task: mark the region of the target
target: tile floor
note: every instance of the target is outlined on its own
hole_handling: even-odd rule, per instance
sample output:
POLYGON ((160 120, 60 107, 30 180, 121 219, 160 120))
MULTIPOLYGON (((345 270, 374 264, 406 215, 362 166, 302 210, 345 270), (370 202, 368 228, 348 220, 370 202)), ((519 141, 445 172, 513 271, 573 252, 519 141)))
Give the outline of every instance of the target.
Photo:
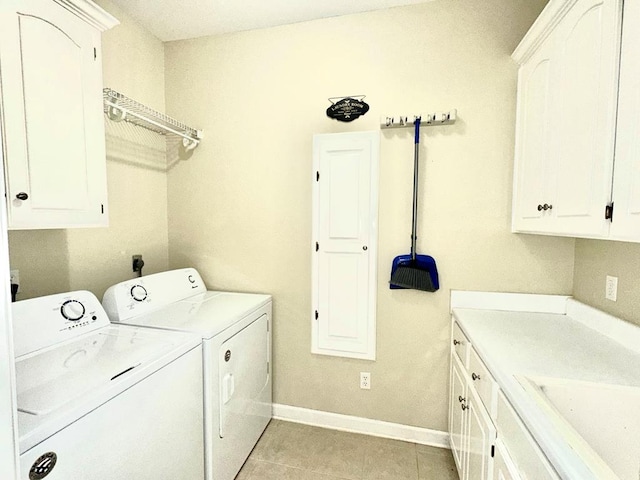
POLYGON ((235 480, 344 480, 348 479, 367 480, 459 480, 450 450, 425 446, 406 442, 332 430, 276 420, 272 420, 235 480))

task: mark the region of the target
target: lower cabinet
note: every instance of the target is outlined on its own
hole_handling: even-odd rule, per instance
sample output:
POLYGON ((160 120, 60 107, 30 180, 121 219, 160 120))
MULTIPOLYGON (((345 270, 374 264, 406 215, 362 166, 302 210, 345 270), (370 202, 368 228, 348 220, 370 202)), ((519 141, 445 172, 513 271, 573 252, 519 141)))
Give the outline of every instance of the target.
POLYGON ((458 471, 460 480, 559 480, 557 474, 506 398, 499 389, 493 377, 480 358, 474 347, 472 339, 465 336, 461 329, 454 320, 452 329, 449 418, 450 445, 458 471), (461 345, 465 345, 465 350, 456 349, 461 345))
POLYGON ((478 480, 488 480, 492 478, 492 467, 491 458, 496 437, 496 430, 488 413, 473 385, 468 373, 456 355, 452 355, 450 414, 450 434, 452 451, 455 459, 461 480, 469 479, 478 480))

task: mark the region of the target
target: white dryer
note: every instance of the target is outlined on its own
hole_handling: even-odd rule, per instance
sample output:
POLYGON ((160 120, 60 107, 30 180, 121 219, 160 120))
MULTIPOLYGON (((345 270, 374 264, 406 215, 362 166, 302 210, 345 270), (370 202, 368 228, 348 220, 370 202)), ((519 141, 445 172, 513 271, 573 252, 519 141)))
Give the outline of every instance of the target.
POLYGON ((188 268, 150 275, 114 285, 107 290, 103 299, 103 306, 112 321, 131 325, 195 333, 202 337, 205 435, 205 479, 210 480, 233 480, 269 422, 272 414, 271 349, 271 326, 272 304, 270 295, 208 291, 196 269, 188 268))
POLYGON ((183 333, 160 331, 111 324, 98 299, 89 291, 78 291, 20 301, 11 305, 15 346, 20 464, 20 480, 119 479, 175 480, 180 479, 201 480, 203 476, 204 440, 202 421, 201 343, 199 337, 183 333))

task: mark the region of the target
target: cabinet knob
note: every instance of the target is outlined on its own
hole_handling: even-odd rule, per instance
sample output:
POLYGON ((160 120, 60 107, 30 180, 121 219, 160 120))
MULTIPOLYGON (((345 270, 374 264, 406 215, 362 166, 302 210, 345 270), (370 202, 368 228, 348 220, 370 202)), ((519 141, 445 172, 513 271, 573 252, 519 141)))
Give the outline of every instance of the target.
POLYGON ((24 192, 21 192, 16 195, 16 197, 17 199, 22 200, 27 200, 28 198, 28 194, 24 192))
POLYGON ((545 203, 542 208, 545 211, 550 210, 552 209, 552 205, 547 204, 545 203))
POLYGON ((473 381, 481 379, 480 378, 480 376, 474 373, 472 373, 472 379, 473 381))
POLYGON ((463 401, 466 401, 464 400, 466 399, 461 396, 459 396, 458 399, 461 404, 463 401))
POLYGON ((542 211, 543 210, 543 206, 540 204, 538 204, 537 209, 538 211, 542 211))
POLYGON ((365 251, 369 250, 368 249, 368 245, 367 247, 366 245, 361 248, 365 251))
POLYGON ((460 344, 461 344, 461 342, 455 339, 453 341, 453 345, 456 346, 460 344))
POLYGON ((470 409, 470 407, 466 405, 463 403, 462 402, 461 408, 463 411, 469 409, 470 409))

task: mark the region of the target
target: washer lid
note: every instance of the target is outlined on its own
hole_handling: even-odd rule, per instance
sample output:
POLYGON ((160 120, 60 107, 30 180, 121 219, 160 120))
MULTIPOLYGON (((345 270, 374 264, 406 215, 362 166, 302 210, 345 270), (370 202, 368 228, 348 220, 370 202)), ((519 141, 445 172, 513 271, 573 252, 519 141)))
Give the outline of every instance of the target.
POLYGON ((190 332, 196 333, 203 338, 211 338, 264 305, 271 301, 271 295, 208 291, 177 302, 154 312, 136 317, 126 319, 126 323, 132 325, 151 327, 190 332))
POLYGON ((156 335, 150 335, 143 330, 128 327, 106 327, 97 332, 90 333, 77 339, 43 351, 16 359, 16 370, 18 411, 35 415, 45 415, 55 411, 90 394, 112 396, 119 393, 121 381, 152 363, 176 347, 176 336, 173 342, 170 337, 160 338, 156 335))

